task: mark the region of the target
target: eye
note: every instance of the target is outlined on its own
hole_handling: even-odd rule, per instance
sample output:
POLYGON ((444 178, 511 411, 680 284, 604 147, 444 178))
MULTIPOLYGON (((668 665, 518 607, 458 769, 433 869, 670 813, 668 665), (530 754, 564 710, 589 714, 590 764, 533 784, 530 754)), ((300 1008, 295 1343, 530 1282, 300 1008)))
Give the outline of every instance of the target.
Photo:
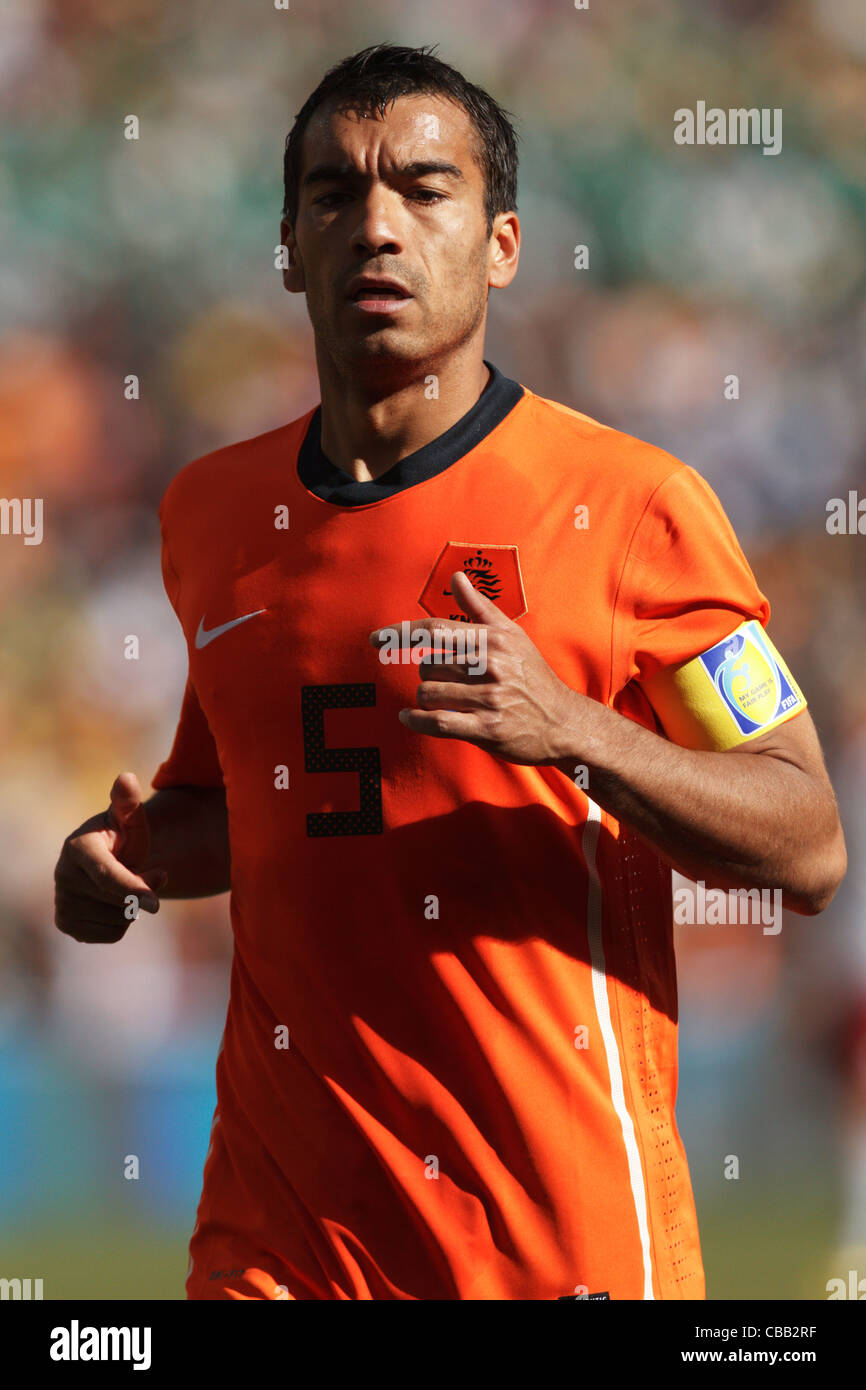
MULTIPOLYGON (((446 195, 440 191, 422 188, 410 192, 406 196, 414 201, 419 201, 426 206, 444 200, 446 195)), ((320 205, 326 207, 334 206, 334 201, 351 196, 346 190, 334 190, 319 196, 314 201, 314 205, 320 205)))

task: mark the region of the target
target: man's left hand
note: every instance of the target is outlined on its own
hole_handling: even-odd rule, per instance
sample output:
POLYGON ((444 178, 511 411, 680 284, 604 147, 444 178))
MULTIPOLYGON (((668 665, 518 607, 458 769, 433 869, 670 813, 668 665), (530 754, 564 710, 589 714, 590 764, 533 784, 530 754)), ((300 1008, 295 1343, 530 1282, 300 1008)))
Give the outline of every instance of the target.
MULTIPOLYGON (((470 657, 445 661, 422 661, 419 667, 420 682, 416 694, 418 708, 401 709, 399 719, 413 732, 470 742, 507 762, 531 766, 552 765, 569 755, 574 746, 574 724, 578 705, 585 698, 565 685, 554 673, 524 630, 476 588, 460 570, 452 574, 451 590, 470 623, 453 623, 440 618, 410 619, 412 630, 427 629, 431 634, 430 647, 436 650, 435 632, 457 634, 475 629, 475 654, 486 650, 486 670, 475 672, 470 657)), ((372 646, 382 647, 388 629, 378 629, 369 635, 372 646)))

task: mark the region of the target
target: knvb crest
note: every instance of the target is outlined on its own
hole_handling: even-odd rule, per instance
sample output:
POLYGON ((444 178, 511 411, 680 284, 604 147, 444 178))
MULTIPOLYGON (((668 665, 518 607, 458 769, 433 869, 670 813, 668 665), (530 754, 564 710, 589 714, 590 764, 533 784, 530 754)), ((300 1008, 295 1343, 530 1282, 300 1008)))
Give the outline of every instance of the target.
POLYGON ((468 622, 469 618, 462 612, 450 586, 451 577, 457 569, 464 573, 476 589, 493 602, 511 619, 516 620, 524 616, 527 610, 516 545, 448 542, 444 547, 419 598, 420 604, 430 616, 468 622))

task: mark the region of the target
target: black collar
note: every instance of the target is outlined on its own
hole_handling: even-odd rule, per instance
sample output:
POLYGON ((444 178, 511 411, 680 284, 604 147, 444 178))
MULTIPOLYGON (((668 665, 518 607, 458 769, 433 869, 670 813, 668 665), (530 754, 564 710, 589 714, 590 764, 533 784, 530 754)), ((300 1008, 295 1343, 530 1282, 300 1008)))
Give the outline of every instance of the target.
POLYGON ((360 506, 386 498, 439 474, 475 447, 503 420, 525 393, 523 386, 500 372, 494 365, 484 359, 492 377, 477 401, 465 415, 440 436, 398 462, 376 480, 357 482, 330 461, 321 450, 321 404, 314 411, 299 452, 297 463, 298 476, 307 489, 323 500, 339 506, 360 506))

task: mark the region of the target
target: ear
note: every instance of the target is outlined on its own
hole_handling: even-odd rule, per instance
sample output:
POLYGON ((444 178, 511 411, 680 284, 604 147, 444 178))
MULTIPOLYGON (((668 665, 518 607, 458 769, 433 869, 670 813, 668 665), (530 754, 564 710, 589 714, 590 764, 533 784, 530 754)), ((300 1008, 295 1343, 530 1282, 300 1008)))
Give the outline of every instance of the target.
POLYGON ((305 280, 292 225, 287 218, 283 217, 280 224, 280 243, 286 246, 288 255, 288 265, 283 268, 282 275, 284 287, 289 293, 302 293, 305 289, 305 280))
POLYGON ((489 262, 488 285, 492 288, 506 288, 517 274, 521 233, 519 221, 516 212, 505 212, 497 215, 492 227, 489 245, 489 262))

